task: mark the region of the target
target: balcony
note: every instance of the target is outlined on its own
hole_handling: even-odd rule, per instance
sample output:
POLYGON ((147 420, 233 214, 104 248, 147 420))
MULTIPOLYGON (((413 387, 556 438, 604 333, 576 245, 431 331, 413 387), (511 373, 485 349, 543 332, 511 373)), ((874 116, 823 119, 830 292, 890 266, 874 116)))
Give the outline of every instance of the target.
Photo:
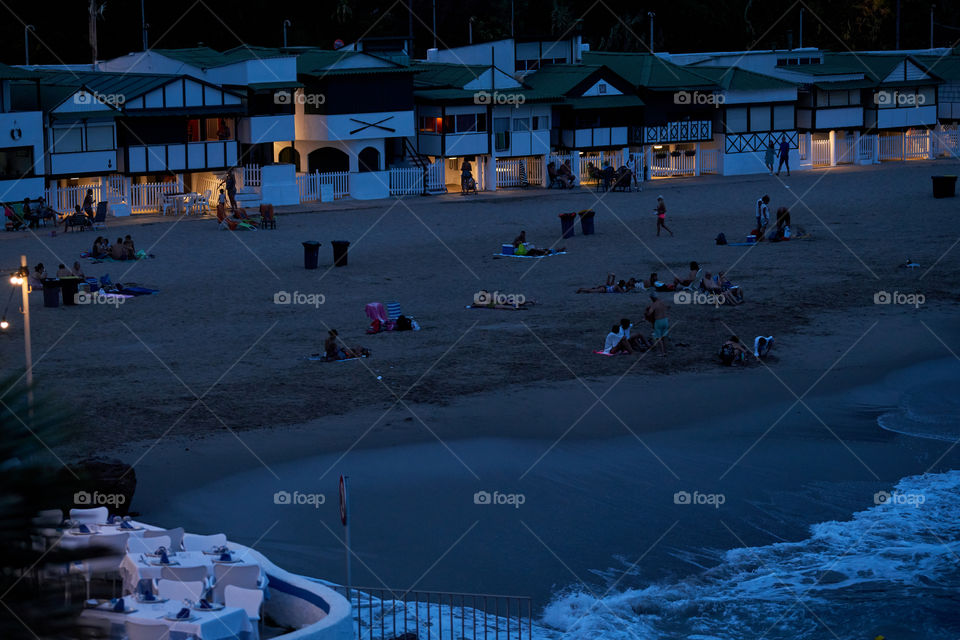
POLYGON ((71 176, 87 174, 113 173, 117 171, 117 150, 59 153, 50 154, 51 162, 51 176, 71 176))
POLYGON ((250 144, 256 144, 270 142, 282 142, 296 139, 295 118, 293 114, 252 116, 241 119, 238 124, 238 139, 241 143, 250 144))
POLYGON ((235 140, 223 141, 197 142, 182 144, 149 145, 129 146, 127 153, 128 160, 126 169, 128 173, 141 173, 171 171, 198 171, 225 168, 236 164, 238 155, 237 144, 235 140))

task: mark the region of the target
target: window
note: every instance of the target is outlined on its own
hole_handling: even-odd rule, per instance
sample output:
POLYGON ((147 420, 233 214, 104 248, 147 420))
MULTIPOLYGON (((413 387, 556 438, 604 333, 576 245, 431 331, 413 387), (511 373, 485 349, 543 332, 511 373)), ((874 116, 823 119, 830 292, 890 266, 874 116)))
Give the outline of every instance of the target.
POLYGON ((934 87, 921 87, 918 91, 918 97, 917 106, 931 106, 936 104, 936 91, 934 87))
POLYGON ((601 94, 606 94, 607 90, 607 86, 606 84, 602 82, 598 84, 598 93, 601 94))
POLYGON ((513 131, 519 132, 523 132, 530 131, 530 119, 527 117, 523 118, 513 118, 513 131))
POLYGON ((816 107, 824 107, 829 106, 828 96, 828 92, 818 89, 816 91, 816 107))
POLYGON ((848 91, 829 91, 829 106, 848 106, 849 102, 849 98, 848 91))
POLYGON ((33 146, 22 147, 6 148, 0 149, 0 179, 7 180, 26 178, 33 177, 34 173, 33 146))
POLYGON ((86 130, 86 151, 96 151, 111 150, 115 148, 114 141, 114 127, 110 124, 88 124, 86 130))
POLYGON ((419 121, 419 129, 421 132, 438 133, 442 133, 443 129, 442 124, 442 118, 435 116, 420 116, 419 121))
POLYGON ((230 140, 234 139, 235 124, 233 119, 215 118, 208 118, 204 119, 192 119, 187 121, 187 138, 188 142, 199 142, 223 140, 230 140))
POLYGON ((495 149, 498 151, 507 151, 510 147, 510 118, 504 117, 499 117, 493 119, 494 129, 494 134, 495 149))
POLYGON ((773 108, 773 130, 791 130, 795 128, 794 119, 794 109, 792 105, 775 105, 773 108))
POLYGON ((58 127, 53 129, 53 137, 54 135, 53 147, 55 153, 65 153, 78 152, 82 151, 82 126, 78 124, 68 127, 58 127))
POLYGON ((486 131, 486 114, 461 114, 455 116, 455 131, 458 133, 481 132, 486 131))
POLYGON ((550 128, 549 121, 549 116, 533 116, 533 130, 547 130, 550 128))
POLYGON ((739 107, 741 108, 728 108, 726 111, 726 132, 733 133, 742 133, 747 131, 747 108, 739 107))
POLYGON ((769 131, 771 128, 771 107, 767 106, 758 106, 756 107, 750 107, 750 131, 769 131))

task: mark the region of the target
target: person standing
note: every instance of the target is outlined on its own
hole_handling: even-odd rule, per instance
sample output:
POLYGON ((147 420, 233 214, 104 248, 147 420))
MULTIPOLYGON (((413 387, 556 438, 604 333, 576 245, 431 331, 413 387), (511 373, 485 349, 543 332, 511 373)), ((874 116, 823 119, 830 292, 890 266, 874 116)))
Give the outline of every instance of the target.
POLYGON ((236 210, 237 208, 235 196, 237 191, 236 179, 234 173, 234 168, 230 168, 225 179, 225 186, 232 210, 236 210))
POLYGON ((768 139, 767 146, 765 152, 765 158, 764 162, 768 170, 769 175, 773 175, 774 171, 774 159, 775 155, 774 142, 772 138, 768 139))
POLYGON ((657 235, 659 238, 660 234, 661 228, 669 232, 672 238, 674 233, 669 229, 665 223, 666 208, 664 200, 662 196, 658 196, 657 201, 656 213, 657 217, 657 235))
POLYGON ((83 213, 87 215, 92 221, 95 216, 93 208, 94 201, 92 189, 88 189, 85 197, 83 202, 82 209, 83 213))
POLYGON ((769 195, 765 195, 757 201, 756 216, 756 230, 757 240, 759 241, 763 239, 765 234, 765 230, 769 223, 769 210, 768 205, 770 201, 769 195))
POLYGON ((644 315, 647 320, 652 323, 653 329, 654 347, 659 345, 660 357, 666 357, 665 348, 663 340, 669 332, 668 307, 654 292, 650 294, 651 303, 646 309, 644 315))
POLYGON ((787 174, 788 178, 790 176, 789 159, 789 155, 790 147, 785 134, 782 135, 779 147, 779 162, 776 175, 779 176, 782 168, 786 165, 787 174))

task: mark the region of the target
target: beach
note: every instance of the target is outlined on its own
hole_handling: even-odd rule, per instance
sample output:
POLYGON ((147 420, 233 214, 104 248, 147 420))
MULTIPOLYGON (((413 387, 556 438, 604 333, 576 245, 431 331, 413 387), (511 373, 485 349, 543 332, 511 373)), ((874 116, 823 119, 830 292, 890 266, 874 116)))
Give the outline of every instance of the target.
MULTIPOLYGON (((35 371, 42 400, 66 407, 77 417, 73 433, 54 453, 68 462, 97 454, 133 463, 139 483, 132 508, 158 524, 199 530, 207 523, 296 571, 340 581, 344 569, 336 491, 338 474, 350 475, 354 508, 355 584, 532 595, 545 627, 577 638, 587 619, 609 632, 650 628, 650 637, 716 637, 724 631, 706 621, 743 616, 733 604, 691 605, 721 592, 732 601, 758 575, 804 590, 825 583, 841 585, 842 601, 825 596, 778 621, 775 606, 741 628, 742 637, 756 637, 769 622, 771 637, 823 637, 817 617, 841 605, 855 610, 897 581, 874 567, 830 568, 845 548, 819 549, 794 577, 776 544, 818 545, 823 523, 867 522, 894 529, 904 520, 874 499, 907 478, 938 473, 930 492, 939 519, 922 522, 949 551, 957 547, 955 492, 950 491, 960 433, 949 409, 938 409, 934 438, 896 412, 929 384, 949 386, 958 374, 956 199, 933 200, 928 176, 956 163, 912 163, 796 173, 783 181, 767 176, 653 182, 642 193, 506 192, 474 199, 453 196, 334 206, 322 211, 279 216, 278 230, 230 234, 207 220, 109 221, 109 236, 132 234, 139 248, 156 257, 133 263, 83 263, 86 274, 161 290, 120 304, 48 309, 31 293, 35 371), (601 284, 611 271, 618 278, 685 275, 692 260, 742 286, 747 302, 736 307, 681 303, 666 293, 673 330, 666 355, 597 356, 609 327, 625 316, 641 327, 648 294, 575 294, 577 288, 601 284), (732 242, 751 230, 755 199, 769 193, 772 211, 785 205, 810 238, 748 247, 715 245, 720 231, 732 242), (764 363, 724 369, 715 351, 730 334, 775 336, 775 347, 764 363), (365 336, 367 302, 397 301, 422 330, 365 336), (329 329, 373 352, 368 359, 328 363, 312 361, 329 329), (492 256, 522 230, 537 246, 565 248, 568 253, 535 261, 492 256), (537 304, 525 311, 466 310, 479 290, 521 295, 537 304), (596 210, 597 235, 560 239, 557 213, 596 210), (276 504, 278 491, 325 496, 317 507, 276 504), (672 236, 655 237, 655 196, 665 197, 672 236), (303 270, 301 241, 322 241, 319 270, 303 270), (350 240, 349 266, 332 268, 332 240, 350 240), (322 296, 322 304, 275 304, 281 292, 322 296), (478 504, 477 492, 513 497, 513 503, 478 504), (584 604, 600 601, 625 615, 608 617, 584 604), (728 580, 710 581, 732 565, 728 580), (909 257, 921 267, 900 268, 909 257)), ((0 265, 72 263, 98 233, 49 236, 0 235, 0 265)), ((931 610, 848 618, 839 638, 902 626, 897 637, 939 637, 956 624, 934 603, 931 610)), ((917 576, 928 575, 937 593, 955 583, 948 554, 926 553, 897 597, 932 597, 917 576)), ((22 338, 16 325, 0 345, 4 375, 22 368, 22 338)), ((864 558, 884 554, 882 541, 859 550, 864 558)), ((839 538, 876 530, 838 531, 839 538)))

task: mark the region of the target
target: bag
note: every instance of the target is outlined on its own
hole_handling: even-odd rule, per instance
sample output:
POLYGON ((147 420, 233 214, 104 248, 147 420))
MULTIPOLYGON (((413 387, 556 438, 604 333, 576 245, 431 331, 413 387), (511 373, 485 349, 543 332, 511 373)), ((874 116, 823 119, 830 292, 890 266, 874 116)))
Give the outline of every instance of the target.
POLYGON ((725 366, 732 366, 733 363, 736 357, 734 350, 730 345, 724 344, 720 350, 720 358, 722 362, 725 366))
POLYGON ((719 233, 715 240, 717 245, 726 245, 727 241, 725 237, 725 234, 721 232, 722 233, 719 233))
POLYGON ((411 319, 401 314, 397 319, 395 325, 395 331, 401 331, 412 330, 413 328, 411 319))

